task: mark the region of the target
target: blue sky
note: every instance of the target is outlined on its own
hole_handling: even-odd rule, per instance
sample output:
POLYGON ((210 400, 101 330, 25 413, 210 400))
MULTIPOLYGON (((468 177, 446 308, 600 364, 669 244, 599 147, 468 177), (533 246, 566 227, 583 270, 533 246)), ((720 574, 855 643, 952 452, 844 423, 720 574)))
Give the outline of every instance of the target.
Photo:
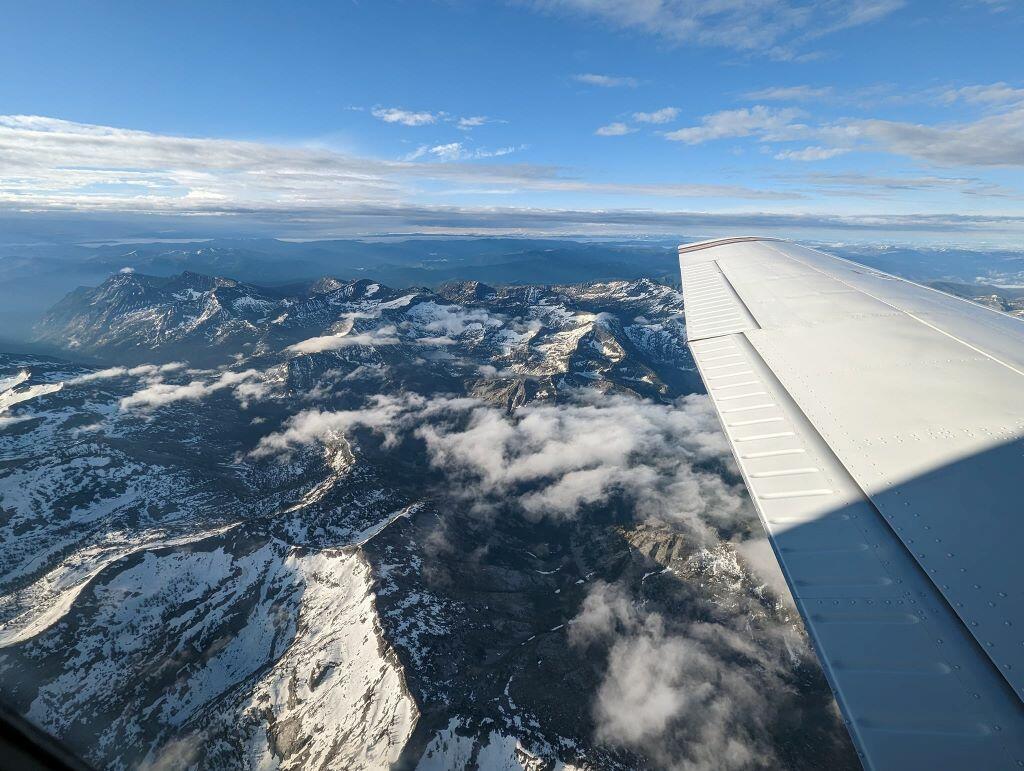
POLYGON ((0 31, 0 183, 0 207, 17 211, 145 218, 215 217, 219 221, 268 223, 287 236, 396 231, 639 234, 765 231, 803 237, 1024 245, 1024 53, 1024 7, 1013 0, 836 0, 813 3, 790 0, 587 0, 381 2, 283 3, 7 3, 0 31))

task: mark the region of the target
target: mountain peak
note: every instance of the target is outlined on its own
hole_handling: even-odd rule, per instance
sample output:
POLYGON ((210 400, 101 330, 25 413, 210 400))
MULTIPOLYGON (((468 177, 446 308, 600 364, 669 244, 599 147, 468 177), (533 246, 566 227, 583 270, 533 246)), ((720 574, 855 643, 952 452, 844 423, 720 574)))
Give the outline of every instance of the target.
POLYGON ((471 302, 484 300, 494 296, 498 292, 494 288, 480 281, 471 280, 469 281, 454 281, 443 284, 438 290, 438 294, 446 299, 459 302, 471 302))

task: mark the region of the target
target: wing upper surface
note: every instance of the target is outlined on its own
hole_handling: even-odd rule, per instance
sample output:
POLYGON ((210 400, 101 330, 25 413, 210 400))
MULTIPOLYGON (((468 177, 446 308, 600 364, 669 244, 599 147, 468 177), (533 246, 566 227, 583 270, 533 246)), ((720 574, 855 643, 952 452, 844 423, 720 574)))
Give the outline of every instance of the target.
POLYGON ((1024 322, 836 258, 784 242, 732 239, 680 249, 690 344, 751 493, 867 766, 923 766, 926 757, 945 768, 979 764, 1024 766, 1024 613, 1024 570, 1018 555, 1024 536, 1024 513, 1013 481, 1024 471, 1024 322))

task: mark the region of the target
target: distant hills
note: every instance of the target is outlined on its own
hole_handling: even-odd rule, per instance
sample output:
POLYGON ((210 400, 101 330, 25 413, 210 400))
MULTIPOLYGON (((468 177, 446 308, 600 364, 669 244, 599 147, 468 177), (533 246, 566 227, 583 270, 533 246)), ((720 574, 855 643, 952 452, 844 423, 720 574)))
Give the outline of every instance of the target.
MULTIPOLYGON (((226 276, 241 282, 272 286, 308 282, 325 275, 351 281, 369 277, 393 287, 437 287, 450 281, 479 281, 490 285, 569 284, 597 281, 650 279, 671 286, 679 286, 675 244, 688 238, 649 241, 583 241, 560 239, 403 236, 399 237, 295 242, 272 239, 221 239, 180 243, 161 242, 55 246, 45 245, 0 246, 0 345, 25 341, 43 312, 78 286, 97 286, 113 273, 132 271, 158 277, 189 273, 226 276)), ((923 283, 942 282, 965 285, 958 293, 972 297, 971 284, 995 285, 998 298, 1009 298, 1002 288, 1024 284, 1024 252, 844 245, 826 246, 831 253, 923 283)))
POLYGON ((498 238, 423 238, 378 240, 335 240, 297 243, 271 239, 229 240, 183 243, 149 243, 67 247, 39 246, 4 247, 0 258, 0 338, 23 340, 42 312, 79 285, 96 286, 112 273, 129 270, 156 276, 170 276, 184 272, 228 276, 240 281, 272 285, 311 280, 327 274, 347 281, 370 277, 395 287, 423 286, 434 287, 453 280, 474 280, 495 284, 567 284, 587 281, 651 279, 678 283, 674 244, 633 242, 599 243, 562 240, 498 238))

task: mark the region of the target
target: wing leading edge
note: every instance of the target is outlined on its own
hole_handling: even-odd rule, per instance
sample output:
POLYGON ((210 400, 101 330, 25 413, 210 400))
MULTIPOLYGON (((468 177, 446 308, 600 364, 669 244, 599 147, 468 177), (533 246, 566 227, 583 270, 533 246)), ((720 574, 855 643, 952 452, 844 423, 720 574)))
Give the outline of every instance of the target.
POLYGON ((1020 500, 1012 485, 1024 469, 1024 322, 867 268, 785 242, 744 237, 679 247, 689 344, 761 518, 865 765, 870 768, 933 768, 1024 767, 1024 563, 1018 557, 1024 534, 1020 500))

